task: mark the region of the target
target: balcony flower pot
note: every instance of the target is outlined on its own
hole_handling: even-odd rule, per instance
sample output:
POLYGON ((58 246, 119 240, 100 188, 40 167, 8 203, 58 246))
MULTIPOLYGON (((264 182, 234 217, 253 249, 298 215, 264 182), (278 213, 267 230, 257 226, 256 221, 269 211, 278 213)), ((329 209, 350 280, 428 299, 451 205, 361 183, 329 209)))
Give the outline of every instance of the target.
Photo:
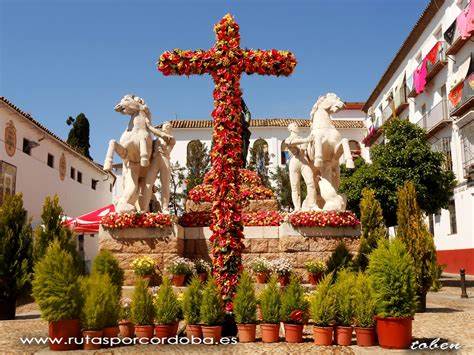
POLYGON ((105 338, 109 339, 107 346, 110 346, 110 339, 113 338, 117 338, 120 331, 119 328, 118 324, 117 326, 105 327, 103 330, 103 338, 105 338))
POLYGON ((316 324, 313 328, 313 333, 314 343, 317 345, 324 346, 328 346, 332 345, 333 341, 333 337, 334 327, 330 326, 326 327, 320 326, 316 326, 316 324))
POLYGON ((269 276, 270 275, 266 272, 258 272, 255 274, 256 276, 257 283, 262 284, 263 284, 267 283, 269 276))
POLYGON ((131 322, 127 320, 121 320, 119 323, 119 333, 121 337, 133 338, 134 336, 134 324, 131 322))
POLYGON ((155 337, 158 338, 165 340, 166 339, 171 336, 173 324, 158 324, 156 325, 155 326, 155 337))
POLYGON ((245 343, 250 342, 255 342, 256 336, 256 324, 237 324, 239 342, 245 343))
POLYGON ((290 275, 288 274, 284 274, 286 275, 279 275, 278 278, 280 285, 283 287, 288 285, 290 280, 290 275))
POLYGON ((206 325, 202 325, 202 330, 203 338, 212 338, 214 343, 218 343, 220 341, 222 333, 222 326, 220 325, 212 326, 206 325))
POLYGON ((135 325, 135 336, 138 338, 151 339, 153 336, 154 326, 152 325, 135 325))
POLYGON ((323 275, 323 273, 321 272, 319 273, 308 273, 308 282, 312 285, 317 285, 321 279, 323 275))
POLYGON ((376 339, 375 328, 373 327, 355 327, 355 331, 357 343, 357 345, 363 347, 370 346, 374 346, 376 343, 376 339))
POLYGON ((280 324, 261 324, 260 329, 261 327, 261 332, 262 342, 267 343, 279 342, 279 336, 280 324))
POLYGON ((203 334, 202 333, 202 329, 201 325, 187 325, 186 328, 186 334, 188 338, 193 338, 191 337, 198 338, 202 338, 203 334))
POLYGON ((101 339, 103 335, 103 330, 84 330, 83 333, 84 340, 83 347, 84 350, 97 350, 101 348, 101 339))
POLYGON ((62 320, 49 322, 49 326, 48 333, 49 338, 54 339, 62 338, 64 340, 62 342, 54 344, 50 342, 49 346, 50 350, 56 351, 75 350, 79 348, 79 345, 73 342, 70 344, 66 344, 66 340, 70 337, 81 338, 81 332, 80 321, 77 319, 73 319, 71 320, 62 320))
POLYGON ((351 345, 352 339, 353 328, 350 326, 336 326, 335 333, 335 338, 337 345, 346 346, 347 346, 351 345))
POLYGON ((172 284, 177 287, 181 287, 184 286, 185 281, 186 277, 186 274, 173 274, 172 277, 172 284))
POLYGON ((202 273, 198 273, 198 277, 201 282, 204 283, 207 281, 207 276, 208 276, 206 272, 200 272, 202 273))
POLYGON ((376 329, 380 346, 383 348, 394 349, 405 349, 409 347, 412 341, 412 324, 413 318, 411 317, 398 318, 394 317, 388 317, 384 318, 380 317, 376 317, 376 329))
POLYGON ((302 339, 303 331, 303 324, 298 324, 284 323, 285 334, 285 338, 286 342, 291 343, 300 343, 304 340, 302 339))

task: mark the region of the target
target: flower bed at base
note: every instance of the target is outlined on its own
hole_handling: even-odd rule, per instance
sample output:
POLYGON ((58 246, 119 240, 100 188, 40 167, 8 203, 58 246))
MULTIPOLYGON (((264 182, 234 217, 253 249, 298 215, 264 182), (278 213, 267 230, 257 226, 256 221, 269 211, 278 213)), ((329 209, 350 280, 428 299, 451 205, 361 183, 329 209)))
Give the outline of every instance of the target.
POLYGON ((149 212, 145 213, 138 212, 124 213, 117 213, 113 212, 108 214, 101 219, 101 225, 105 228, 112 229, 135 228, 158 228, 171 227, 173 220, 173 216, 168 214, 154 213, 149 212))
POLYGON ((288 222, 297 227, 351 227, 358 226, 360 222, 354 213, 350 211, 336 212, 338 211, 310 211, 308 212, 298 212, 292 213, 288 215, 288 222))

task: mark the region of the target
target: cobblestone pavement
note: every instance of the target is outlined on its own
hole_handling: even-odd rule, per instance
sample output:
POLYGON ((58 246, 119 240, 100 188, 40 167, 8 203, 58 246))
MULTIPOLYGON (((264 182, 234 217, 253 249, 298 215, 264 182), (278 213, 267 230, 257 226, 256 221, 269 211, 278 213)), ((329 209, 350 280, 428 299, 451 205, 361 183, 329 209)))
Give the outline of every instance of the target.
MULTIPOLYGON (((465 299, 460 299, 460 288, 451 286, 445 287, 438 293, 429 293, 427 298, 428 304, 427 313, 416 313, 413 331, 415 339, 429 343, 436 338, 440 338, 451 343, 459 343, 461 347, 457 354, 474 354, 474 288, 469 288, 468 293, 471 298, 465 299)), ((98 353, 109 354, 139 353, 192 354, 295 354, 367 354, 408 353, 412 351, 390 351, 379 348, 381 347, 362 348, 355 345, 348 347, 317 347, 312 342, 312 328, 308 325, 305 329, 305 342, 301 344, 288 344, 283 342, 274 344, 264 344, 260 342, 243 344, 211 346, 205 345, 154 345, 126 346, 109 349, 102 349, 98 353)), ((20 336, 36 337, 47 336, 47 323, 38 318, 38 311, 34 304, 30 304, 19 307, 17 320, 11 321, 0 321, 0 354, 21 353, 49 353, 48 348, 43 345, 22 345, 19 340, 20 336)), ((75 351, 74 354, 90 354, 94 352, 75 351)), ((442 351, 429 351, 431 355, 442 351)), ((417 350, 418 355, 423 352, 417 350)))

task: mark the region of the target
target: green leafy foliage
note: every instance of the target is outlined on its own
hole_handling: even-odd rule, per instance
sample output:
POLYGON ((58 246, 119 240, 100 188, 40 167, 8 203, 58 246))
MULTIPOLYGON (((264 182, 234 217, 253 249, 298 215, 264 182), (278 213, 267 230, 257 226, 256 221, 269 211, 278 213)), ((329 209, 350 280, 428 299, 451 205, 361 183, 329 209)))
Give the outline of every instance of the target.
POLYGON ((148 289, 148 281, 140 278, 136 281, 132 297, 131 306, 130 310, 132 322, 137 325, 153 325, 154 323, 155 310, 153 302, 153 298, 151 294, 148 289))
POLYGON ((293 274, 290 279, 290 282, 284 291, 282 295, 282 303, 280 313, 280 317, 283 322, 291 323, 296 322, 291 317, 292 312, 299 311, 306 312, 308 308, 308 303, 306 299, 305 300, 304 290, 301 284, 300 280, 297 275, 293 274))
POLYGON ((220 325, 224 320, 224 304, 215 279, 212 277, 208 279, 202 294, 202 301, 200 311, 201 318, 201 322, 206 325, 220 325))
POLYGON ((336 324, 343 326, 351 326, 354 314, 354 299, 355 277, 353 273, 346 269, 343 269, 338 272, 337 279, 334 285, 334 290, 336 301, 336 324))
MULTIPOLYGON (((294 207, 292 202, 291 191, 291 186, 289 176, 289 169, 287 164, 283 168, 278 165, 274 170, 270 172, 270 176, 274 186, 274 190, 280 206, 283 209, 288 211, 294 207)), ((304 182, 301 183, 304 185, 304 182)))
POLYGON ((169 279, 165 277, 162 283, 159 288, 154 300, 155 308, 155 320, 157 324, 171 324, 177 321, 181 312, 180 305, 178 300, 174 292, 169 279))
POLYGON ((186 289, 184 293, 183 300, 183 308, 184 318, 187 324, 194 325, 199 324, 200 320, 200 310, 202 298, 201 283, 199 278, 196 276, 192 278, 190 283, 186 289))
POLYGON ((412 180, 416 187, 418 201, 421 209, 428 214, 432 214, 441 208, 447 208, 452 191, 455 185, 455 178, 452 172, 443 169, 445 158, 443 153, 432 151, 424 130, 407 120, 393 119, 386 124, 384 131, 387 140, 386 144, 374 146, 371 151, 372 164, 365 164, 358 160, 355 171, 350 173, 342 170, 340 190, 346 195, 348 200, 348 208, 359 214, 359 203, 362 197, 362 190, 367 187, 373 189, 377 198, 382 207, 386 225, 392 226, 397 224, 397 190, 408 180, 412 180))
POLYGON ((67 142, 70 145, 87 158, 92 159, 89 152, 90 146, 90 125, 88 120, 84 113, 80 113, 75 119, 69 117, 66 122, 69 125, 73 125, 68 135, 67 142))
POLYGON ((239 283, 236 290, 236 294, 234 298, 234 309, 235 319, 237 323, 256 323, 256 309, 257 303, 253 281, 251 275, 247 272, 243 272, 240 278, 239 283))
POLYGON ((79 282, 79 276, 77 268, 71 254, 63 249, 58 240, 51 243, 42 259, 37 262, 34 268, 34 276, 32 292, 35 300, 38 304, 41 311, 42 318, 48 321, 54 321, 70 319, 77 319, 80 317, 83 299, 79 282))
POLYGON ((375 311, 375 301, 373 296, 373 292, 368 275, 364 273, 360 272, 356 276, 354 291, 354 322, 357 327, 370 327, 374 326, 375 320, 374 321, 375 311))
POLYGON ((124 271, 120 267, 117 259, 113 255, 109 250, 102 249, 95 258, 92 267, 92 273, 108 274, 113 285, 115 285, 119 294, 120 294, 124 279, 124 271))
POLYGON ((329 326, 334 323, 336 316, 336 296, 333 289, 332 284, 332 275, 328 274, 319 282, 315 290, 311 296, 310 301, 310 314, 312 319, 317 326, 329 326))
POLYGON ((369 265, 367 270, 372 287, 376 308, 377 315, 384 317, 409 317, 414 315, 416 307, 416 282, 415 271, 412 258, 408 253, 404 244, 400 239, 396 238, 389 242, 387 241, 380 242, 378 247, 369 255, 369 265))
POLYGON ((176 162, 171 165, 171 176, 170 183, 171 187, 169 205, 170 211, 175 215, 180 215, 184 211, 184 207, 183 202, 187 195, 183 191, 183 185, 185 181, 185 168, 181 166, 176 162))
POLYGON ((30 223, 27 217, 27 212, 23 206, 22 194, 18 194, 13 196, 5 196, 3 203, 0 207, 0 281, 0 299, 9 299, 13 302, 19 294, 23 291, 30 281, 32 266, 31 258, 32 254, 32 232, 30 223))
POLYGON ((204 175, 209 171, 210 167, 210 156, 207 147, 199 140, 193 140, 188 143, 187 148, 187 155, 186 166, 187 170, 186 181, 186 196, 192 188, 203 183, 204 175))
POLYGON ((344 242, 342 240, 337 246, 326 263, 326 273, 329 274, 331 273, 336 276, 338 271, 351 265, 352 255, 347 248, 344 242))
POLYGON ((261 310, 262 315, 262 319, 264 323, 275 324, 280 322, 281 299, 281 295, 280 290, 278 284, 278 279, 276 275, 272 275, 268 283, 265 288, 261 293, 259 297, 259 302, 261 310))

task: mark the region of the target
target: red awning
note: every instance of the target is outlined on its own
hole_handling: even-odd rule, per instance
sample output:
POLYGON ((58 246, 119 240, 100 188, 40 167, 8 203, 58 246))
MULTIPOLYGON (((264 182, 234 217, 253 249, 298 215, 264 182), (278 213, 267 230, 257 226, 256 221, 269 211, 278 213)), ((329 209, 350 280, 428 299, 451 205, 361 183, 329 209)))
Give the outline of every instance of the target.
POLYGON ((93 234, 94 233, 98 233, 100 221, 104 216, 111 212, 115 211, 114 205, 111 204, 96 210, 83 215, 66 221, 65 225, 76 233, 78 234, 87 233, 93 234))

